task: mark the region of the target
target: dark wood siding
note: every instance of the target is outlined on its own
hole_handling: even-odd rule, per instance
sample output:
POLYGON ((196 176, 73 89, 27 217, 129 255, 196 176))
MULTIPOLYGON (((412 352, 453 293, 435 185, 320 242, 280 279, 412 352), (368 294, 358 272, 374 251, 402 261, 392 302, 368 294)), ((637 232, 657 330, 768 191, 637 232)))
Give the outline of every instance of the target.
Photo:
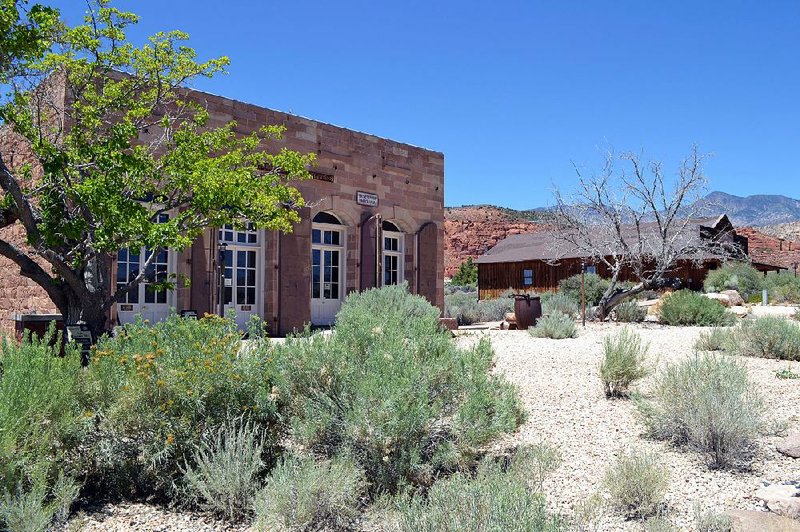
MULTIPOLYGON (((508 290, 521 293, 530 293, 556 290, 561 280, 581 272, 581 259, 565 259, 554 265, 540 260, 519 262, 478 264, 478 299, 492 299, 500 296, 508 290), (529 286, 524 285, 524 270, 533 270, 533 284, 529 286)), ((696 290, 702 289, 703 282, 707 274, 720 261, 712 260, 701 264, 690 261, 680 261, 668 276, 680 279, 686 287, 696 290)), ((596 273, 606 278, 610 277, 610 272, 604 264, 598 264, 596 273)), ((620 281, 637 281, 631 272, 623 270, 620 281)))

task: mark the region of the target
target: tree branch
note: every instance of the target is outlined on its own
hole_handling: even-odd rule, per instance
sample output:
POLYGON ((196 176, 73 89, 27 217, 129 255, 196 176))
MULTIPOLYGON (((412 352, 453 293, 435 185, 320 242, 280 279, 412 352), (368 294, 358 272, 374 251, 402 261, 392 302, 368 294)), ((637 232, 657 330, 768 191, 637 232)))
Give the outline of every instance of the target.
POLYGON ((44 289, 55 305, 60 309, 64 309, 66 304, 66 297, 62 286, 55 281, 45 270, 21 249, 3 240, 0 240, 0 255, 1 255, 11 260, 19 266, 21 275, 32 280, 44 289))

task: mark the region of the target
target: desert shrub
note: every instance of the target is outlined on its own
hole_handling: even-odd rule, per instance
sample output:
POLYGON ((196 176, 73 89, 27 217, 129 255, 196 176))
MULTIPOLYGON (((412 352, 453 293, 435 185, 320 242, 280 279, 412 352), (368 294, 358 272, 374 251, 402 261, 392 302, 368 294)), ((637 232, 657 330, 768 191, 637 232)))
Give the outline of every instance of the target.
POLYGON ((733 329, 718 327, 714 327, 710 330, 701 332, 695 344, 695 349, 699 351, 729 351, 734 349, 736 344, 735 333, 733 329))
POLYGON ((292 437, 299 444, 329 458, 347 451, 370 479, 372 492, 393 491, 403 484, 429 484, 437 473, 471 464, 483 446, 503 434, 513 431, 522 422, 523 416, 516 389, 500 376, 490 374, 493 352, 487 340, 470 349, 459 349, 438 325, 438 310, 421 297, 409 294, 402 285, 351 294, 343 304, 333 334, 328 337, 317 334, 288 339, 284 345, 275 346, 274 354, 279 378, 275 393, 288 401, 292 437))
POLYGON ((88 423, 78 400, 81 375, 80 356, 74 346, 68 346, 63 357, 59 356, 60 339, 52 327, 42 340, 29 336, 20 343, 7 338, 0 340, 0 491, 27 493, 31 495, 19 500, 21 504, 37 494, 33 487, 34 481, 45 494, 62 470, 69 476, 78 476, 81 467, 76 461, 80 455, 80 449, 88 423))
POLYGON ((603 481, 610 495, 612 504, 622 511, 629 515, 637 517, 645 517, 656 515, 664 503, 665 496, 669 483, 668 475, 654 453, 632 450, 621 453, 607 471, 603 481))
POLYGON ((573 338, 577 336, 577 329, 575 324, 574 317, 563 314, 559 312, 545 315, 538 319, 535 327, 529 329, 529 333, 535 337, 543 338, 560 339, 573 338))
POLYGON ((800 325, 785 318, 773 316, 766 316, 742 322, 740 329, 737 333, 736 350, 740 355, 800 361, 800 325))
POLYGON ((648 375, 649 371, 646 362, 649 346, 643 343, 639 335, 624 328, 620 333, 613 337, 609 336, 605 337, 603 343, 604 358, 601 363, 599 371, 605 394, 609 397, 626 397, 629 392, 629 388, 632 383, 648 375))
POLYGON ((692 326, 704 326, 727 325, 735 321, 735 316, 727 312, 720 303, 690 290, 680 290, 665 297, 662 301, 660 312, 661 321, 669 325, 692 326))
POLYGON ((240 353, 239 333, 233 320, 211 316, 198 320, 171 317, 153 326, 141 322, 124 326, 114 338, 103 338, 99 341, 84 379, 83 395, 92 418, 94 431, 89 438, 94 442, 89 457, 93 465, 92 478, 98 482, 98 487, 123 495, 146 493, 150 496, 172 496, 173 487, 180 484, 183 469, 194 466, 192 458, 199 435, 212 432, 232 418, 244 414, 263 435, 265 461, 273 461, 281 435, 275 403, 270 396, 271 377, 269 356, 255 349, 240 353))
POLYGON ((606 501, 598 492, 592 495, 578 500, 573 507, 572 517, 570 520, 570 530, 577 532, 587 532, 600 530, 600 524, 606 509, 606 501))
POLYGON ((775 376, 780 379, 800 379, 800 373, 794 372, 791 367, 787 367, 780 370, 776 371, 775 376))
POLYGON ((455 318, 461 326, 481 322, 502 320, 507 312, 513 312, 514 302, 504 294, 494 299, 482 300, 477 300, 477 292, 457 291, 445 297, 445 316, 455 318))
MULTIPOLYGON (((610 281, 592 273, 587 273, 585 276, 585 285, 586 303, 587 307, 597 305, 605 292, 610 287, 610 281)), ((566 295, 579 302, 582 300, 581 293, 581 275, 579 274, 567 278, 560 281, 558 287, 559 292, 566 295)))
POLYGON ((518 475, 527 481, 529 486, 537 492, 542 492, 544 480, 561 465, 562 459, 558 449, 546 443, 538 443, 531 445, 523 446, 516 450, 508 465, 508 473, 518 475))
POLYGON ((694 516, 695 530, 698 532, 730 532, 732 529, 732 521, 730 517, 724 514, 719 513, 712 510, 702 510, 698 503, 694 507, 694 516))
POLYGON ((627 301, 617 305, 614 309, 614 317, 617 322, 630 323, 636 323, 643 322, 647 315, 647 309, 641 306, 635 301, 627 301))
POLYGON ((260 486, 260 476, 265 466, 262 457, 264 448, 261 432, 250 422, 240 417, 209 430, 203 435, 191 458, 192 465, 187 465, 184 475, 187 489, 191 498, 198 501, 207 509, 230 520, 239 520, 251 513, 254 497, 260 486))
POLYGON ((257 495, 254 507, 256 517, 255 528, 260 531, 287 530, 335 530, 348 529, 360 511, 359 504, 366 485, 364 475, 350 459, 343 457, 317 462, 311 457, 288 457, 275 467, 266 485, 257 495))
POLYGON ((16 532, 40 532, 46 530, 58 529, 64 526, 68 517, 70 507, 78 495, 79 486, 71 479, 60 474, 53 483, 52 489, 48 487, 44 476, 35 479, 27 489, 23 489, 22 484, 18 484, 14 491, 4 490, 0 503, 0 524, 4 525, 3 529, 16 532))
POLYGON ((754 438, 762 431, 764 406, 753 384, 749 381, 746 368, 730 357, 710 354, 701 354, 683 362, 670 366, 661 374, 655 387, 653 399, 649 401, 640 398, 637 402, 648 431, 652 437, 669 441, 677 445, 685 445, 708 455, 711 467, 724 467, 743 463, 749 458, 754 438))
POLYGON ((571 296, 561 293, 562 294, 557 293, 545 299, 542 303, 543 314, 547 315, 556 313, 560 313, 574 319, 579 310, 579 305, 571 296))
POLYGON ((800 302, 800 278, 794 276, 794 274, 787 272, 781 272, 779 273, 771 273, 763 277, 763 285, 768 291, 770 300, 777 303, 796 303, 800 302))
POLYGON ((682 530, 668 519, 661 516, 655 516, 645 520, 643 528, 645 532, 679 532, 682 530))
POLYGON ((754 295, 760 294, 763 286, 763 275, 750 264, 741 262, 726 262, 716 269, 709 271, 704 282, 704 288, 706 292, 720 292, 724 290, 735 290, 739 292, 745 300, 754 295))
POLYGON ((566 528, 558 518, 546 513, 544 496, 532 491, 521 476, 510 472, 504 472, 500 465, 484 460, 473 479, 465 473, 457 473, 445 479, 437 481, 430 489, 427 498, 415 497, 400 510, 399 529, 404 532, 451 532, 489 530, 516 532, 545 531, 558 531, 566 528))

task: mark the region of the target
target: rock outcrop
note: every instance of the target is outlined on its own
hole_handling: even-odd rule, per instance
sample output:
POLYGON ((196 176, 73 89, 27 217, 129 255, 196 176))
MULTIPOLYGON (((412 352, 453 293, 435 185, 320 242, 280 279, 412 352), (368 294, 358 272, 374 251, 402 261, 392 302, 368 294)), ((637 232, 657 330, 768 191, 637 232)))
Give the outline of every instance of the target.
POLYGON ((459 267, 468 257, 477 258, 509 235, 537 232, 549 228, 546 224, 527 220, 525 214, 530 212, 514 211, 491 206, 466 206, 445 209, 445 276, 450 277, 455 274, 459 267))

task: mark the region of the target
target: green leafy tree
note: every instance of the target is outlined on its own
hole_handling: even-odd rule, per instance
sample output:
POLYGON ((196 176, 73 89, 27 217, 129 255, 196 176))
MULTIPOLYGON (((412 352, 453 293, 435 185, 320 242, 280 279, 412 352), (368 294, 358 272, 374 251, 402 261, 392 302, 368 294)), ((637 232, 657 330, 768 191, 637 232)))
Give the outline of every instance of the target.
POLYGON ((452 278, 451 283, 458 286, 471 286, 477 284, 478 276, 478 270, 477 265, 474 264, 472 257, 468 257, 459 267, 458 271, 452 278))
POLYGON ((207 228, 231 223, 240 227, 248 221, 261 229, 290 231, 299 218, 297 210, 304 202, 291 181, 307 178, 314 155, 267 147, 280 141, 284 128, 266 125, 252 134, 237 133, 235 123, 211 128, 208 113, 190 87, 193 81, 223 73, 229 62, 228 57, 198 61, 185 33, 176 31, 157 33, 139 48, 127 40, 125 31, 138 21, 136 15, 115 9, 107 0, 90 1, 84 23, 71 27, 61 21, 57 10, 22 0, 1 0, 0 81, 8 87, 0 103, 1 134, 21 139, 33 156, 20 165, 18 154, 0 150, 0 227, 21 224, 27 239, 25 247, 0 238, 0 253, 19 265, 21 274, 42 286, 68 322, 84 321, 96 335, 103 331, 108 310, 142 282, 159 282, 164 290, 176 281, 150 278, 150 265, 161 250, 186 248, 207 228), (124 248, 152 250, 139 273, 119 287, 111 276, 109 256, 124 248))

